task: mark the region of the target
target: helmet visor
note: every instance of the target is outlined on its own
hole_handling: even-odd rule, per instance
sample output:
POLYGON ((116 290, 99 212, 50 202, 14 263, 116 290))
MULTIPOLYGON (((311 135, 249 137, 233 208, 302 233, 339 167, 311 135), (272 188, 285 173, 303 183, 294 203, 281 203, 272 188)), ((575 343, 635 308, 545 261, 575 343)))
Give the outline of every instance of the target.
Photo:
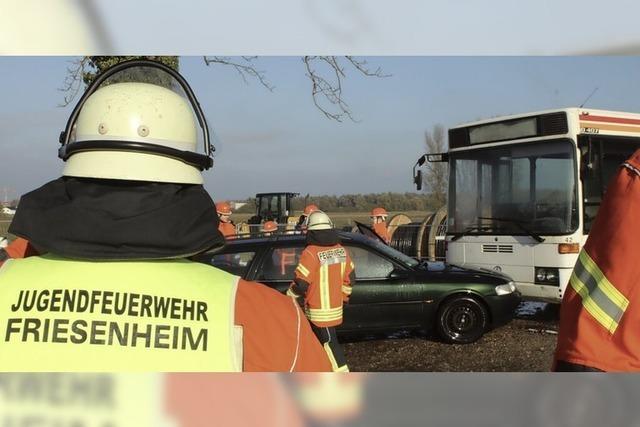
POLYGON ((65 162, 70 155, 82 151, 111 150, 155 154, 180 160, 201 170, 212 167, 214 147, 210 142, 208 126, 200 106, 186 80, 176 71, 161 63, 145 60, 134 60, 118 64, 100 73, 89 86, 74 109, 61 136, 60 156, 65 162))

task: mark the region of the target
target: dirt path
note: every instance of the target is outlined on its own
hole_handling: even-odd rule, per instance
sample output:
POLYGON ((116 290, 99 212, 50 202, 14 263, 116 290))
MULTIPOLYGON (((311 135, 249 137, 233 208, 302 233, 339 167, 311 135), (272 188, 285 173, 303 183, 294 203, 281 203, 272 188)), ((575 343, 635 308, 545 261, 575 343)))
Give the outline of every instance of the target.
POLYGON ((556 342, 557 320, 547 319, 545 314, 539 313, 535 316, 515 319, 510 324, 488 333, 476 343, 468 345, 455 345, 445 344, 417 333, 396 334, 392 337, 377 337, 359 338, 350 342, 346 340, 343 344, 351 371, 406 371, 497 372, 514 372, 549 371, 556 342))

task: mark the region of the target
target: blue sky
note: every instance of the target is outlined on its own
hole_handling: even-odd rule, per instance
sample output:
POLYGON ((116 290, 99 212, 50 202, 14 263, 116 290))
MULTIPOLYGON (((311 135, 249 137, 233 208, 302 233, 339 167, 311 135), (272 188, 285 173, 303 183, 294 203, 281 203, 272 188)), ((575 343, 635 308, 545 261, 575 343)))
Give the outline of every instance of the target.
MULTIPOLYGON (((366 57, 372 66, 379 66, 392 76, 384 79, 364 78, 349 71, 345 84, 345 95, 358 122, 337 123, 326 119, 314 107, 300 57, 260 57, 256 63, 276 88, 271 93, 254 81, 245 84, 232 69, 219 66, 205 67, 201 57, 182 57, 181 71, 190 82, 218 139, 216 165, 206 175, 206 187, 216 199, 246 198, 263 191, 294 191, 313 194, 363 193, 385 191, 412 191, 411 168, 417 157, 423 153, 424 131, 439 123, 446 127, 491 116, 578 105, 598 86, 598 91, 589 102, 589 107, 640 112, 640 88, 636 81, 640 58, 634 57, 366 57)), ((62 164, 56 157, 58 133, 63 127, 70 109, 57 107, 64 95, 56 89, 61 87, 70 57, 0 57, 0 70, 0 188, 8 187, 21 194, 59 176, 62 164)))

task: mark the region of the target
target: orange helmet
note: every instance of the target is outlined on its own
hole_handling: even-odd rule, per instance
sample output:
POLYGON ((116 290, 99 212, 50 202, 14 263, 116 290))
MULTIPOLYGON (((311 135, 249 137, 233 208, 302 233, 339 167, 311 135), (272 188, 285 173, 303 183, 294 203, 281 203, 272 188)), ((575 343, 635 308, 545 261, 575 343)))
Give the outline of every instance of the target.
POLYGON ((371 212, 371 217, 381 217, 386 218, 388 215, 387 211, 384 208, 380 207, 375 207, 371 212))
POLYGON ((221 215, 231 215, 232 213, 231 207, 229 203, 227 202, 220 202, 216 203, 216 209, 218 214, 221 215))
POLYGON ((262 231, 265 232, 274 232, 278 230, 278 226, 276 222, 272 221, 267 221, 263 224, 262 229, 262 231))
POLYGON ((306 216, 309 216, 312 212, 319 211, 319 209, 317 205, 313 204, 308 204, 304 209, 304 213, 302 213, 306 216))

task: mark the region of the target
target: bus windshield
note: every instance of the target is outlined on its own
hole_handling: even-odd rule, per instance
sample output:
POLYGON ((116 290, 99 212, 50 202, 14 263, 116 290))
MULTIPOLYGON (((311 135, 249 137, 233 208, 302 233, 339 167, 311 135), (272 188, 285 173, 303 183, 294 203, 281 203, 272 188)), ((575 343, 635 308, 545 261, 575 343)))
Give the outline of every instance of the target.
POLYGON ((512 144, 450 152, 450 195, 448 219, 448 234, 486 234, 539 236, 569 234, 577 230, 578 222, 575 145, 569 140, 547 140, 535 142, 512 144))

